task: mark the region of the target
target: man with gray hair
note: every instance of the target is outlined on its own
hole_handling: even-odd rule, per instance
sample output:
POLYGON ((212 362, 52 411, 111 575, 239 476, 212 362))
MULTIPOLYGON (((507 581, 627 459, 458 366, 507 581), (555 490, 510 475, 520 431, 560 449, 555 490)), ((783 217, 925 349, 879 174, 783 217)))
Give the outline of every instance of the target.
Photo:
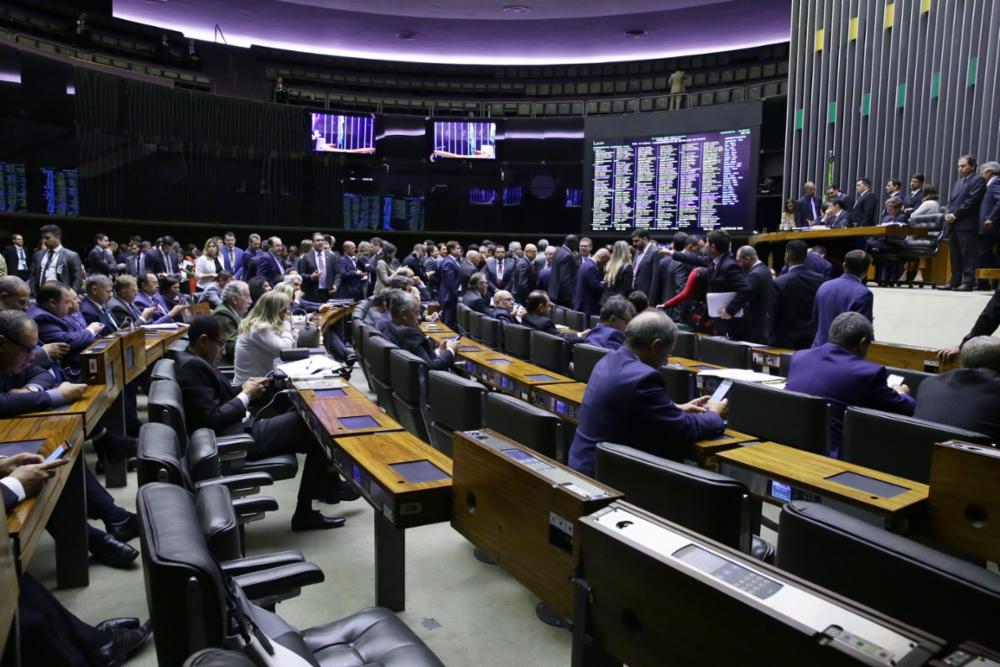
POLYGON ((212 311, 212 315, 220 320, 226 332, 226 345, 221 360, 230 365, 234 363, 235 346, 240 322, 249 310, 251 303, 251 297, 247 283, 239 280, 232 280, 226 284, 222 292, 222 302, 212 311))
POLYGON ((87 324, 98 322, 105 326, 96 334, 100 337, 109 335, 119 329, 118 324, 108 311, 107 306, 113 294, 113 282, 108 276, 101 274, 91 274, 86 281, 86 297, 80 303, 80 312, 87 324))
POLYGON ((852 405, 912 416, 915 403, 906 384, 889 386, 888 372, 884 366, 864 360, 875 333, 872 322, 859 312, 845 312, 837 316, 829 327, 828 343, 795 353, 791 360, 786 389, 824 398, 831 403, 828 454, 836 458, 841 450, 844 412, 852 405))
POLYGON ((711 403, 708 396, 680 405, 675 404, 667 393, 665 381, 658 369, 665 363, 677 339, 677 327, 669 317, 660 311, 650 310, 635 316, 625 328, 625 341, 622 347, 608 354, 596 364, 587 385, 578 417, 578 425, 569 455, 569 465, 577 471, 591 476, 595 475, 595 451, 598 443, 607 442, 625 445, 679 461, 692 443, 721 433, 725 427, 723 416, 727 408, 727 402, 711 403))
POLYGON ((435 347, 434 343, 419 329, 419 303, 409 292, 393 289, 388 292, 389 300, 389 311, 391 318, 382 330, 382 334, 390 341, 402 349, 415 355, 423 360, 431 370, 449 370, 454 362, 458 341, 454 340, 443 341, 435 347))
POLYGON ((485 296, 488 290, 488 283, 486 275, 481 272, 475 272, 469 277, 467 287, 462 297, 462 304, 476 312, 489 315, 489 305, 485 296))
MULTIPOLYGON (((996 161, 989 161, 980 166, 980 174, 986 182, 986 187, 979 211, 979 254, 977 259, 976 268, 996 268, 998 263, 994 248, 1000 236, 1000 164, 996 161)), ((988 281, 977 281, 977 289, 989 289, 988 281)))
POLYGON ((522 244, 518 241, 511 241, 508 245, 508 253, 515 258, 519 258, 523 257, 524 253, 522 249, 522 244))
POLYGON ((967 341, 961 350, 961 368, 929 378, 921 383, 914 414, 918 418, 988 435, 994 443, 1000 441, 1000 339, 989 336, 978 336, 967 341))

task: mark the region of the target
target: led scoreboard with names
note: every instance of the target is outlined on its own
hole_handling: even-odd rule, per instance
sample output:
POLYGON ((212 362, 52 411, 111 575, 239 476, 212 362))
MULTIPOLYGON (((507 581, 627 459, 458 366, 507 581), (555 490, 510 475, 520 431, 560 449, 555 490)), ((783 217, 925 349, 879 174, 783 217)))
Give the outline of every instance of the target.
POLYGON ((749 212, 752 129, 741 129, 628 139, 619 142, 593 140, 593 188, 592 231, 627 231, 634 228, 657 230, 717 229, 742 230, 748 225, 749 212))

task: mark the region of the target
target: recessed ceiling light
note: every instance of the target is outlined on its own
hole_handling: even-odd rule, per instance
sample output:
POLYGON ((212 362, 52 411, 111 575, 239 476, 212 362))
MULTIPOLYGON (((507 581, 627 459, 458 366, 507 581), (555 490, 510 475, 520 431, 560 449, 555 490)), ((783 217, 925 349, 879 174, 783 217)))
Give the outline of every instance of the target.
POLYGON ((415 40, 417 37, 417 33, 413 31, 409 30, 401 30, 396 33, 396 38, 403 40, 415 40))
POLYGON ((627 30, 624 33, 625 36, 632 39, 638 39, 642 38, 646 36, 646 31, 641 29, 633 29, 627 30))
POLYGON ((527 6, 523 5, 509 5, 503 7, 503 11, 506 13, 522 14, 531 12, 531 8, 527 6))

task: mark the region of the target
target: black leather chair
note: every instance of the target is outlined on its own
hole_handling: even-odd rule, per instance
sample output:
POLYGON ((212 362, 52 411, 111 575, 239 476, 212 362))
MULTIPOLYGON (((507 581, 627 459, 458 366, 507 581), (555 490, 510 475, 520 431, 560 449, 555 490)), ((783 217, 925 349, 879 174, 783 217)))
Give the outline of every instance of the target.
POLYGON ((165 357, 172 360, 176 360, 178 353, 185 352, 188 347, 189 341, 183 338, 174 341, 168 346, 165 352, 165 357))
POLYGON ((850 407, 845 411, 843 431, 843 447, 840 458, 846 461, 924 483, 929 483, 932 456, 935 443, 953 439, 989 446, 992 440, 987 435, 928 421, 867 408, 850 407))
POLYGON ((754 504, 749 490, 741 483, 729 477, 650 454, 627 446, 610 443, 598 443, 596 457, 596 479, 623 492, 627 501, 717 541, 767 562, 774 562, 774 547, 754 534, 754 504))
POLYGON ((593 315, 589 317, 589 328, 594 328, 600 323, 600 319, 598 315, 593 315))
POLYGON ((426 373, 427 367, 423 360, 411 353, 398 348, 390 350, 390 373, 392 396, 399 423, 414 436, 426 441, 428 437, 424 421, 421 403, 421 375, 426 373))
POLYGON ((359 320, 354 320, 352 323, 352 332, 355 351, 358 356, 358 360, 370 392, 374 394, 374 385, 371 378, 370 369, 366 358, 367 350, 367 342, 374 330, 370 327, 359 320))
POLYGON ((464 336, 470 336, 470 319, 471 309, 467 306, 460 302, 457 305, 457 322, 460 334, 464 336))
POLYGON ((755 383, 735 382, 728 393, 729 408, 727 413, 728 425, 732 428, 764 440, 770 440, 795 448, 826 455, 828 449, 829 403, 820 398, 796 392, 778 389, 755 383))
POLYGON ((228 576, 219 566, 206 545, 190 495, 179 487, 152 483, 139 489, 137 504, 141 527, 141 547, 148 608, 156 629, 154 636, 158 664, 162 667, 177 667, 195 652, 212 647, 246 647, 257 632, 301 658, 305 663, 325 667, 358 667, 377 664, 421 667, 444 666, 409 628, 388 610, 374 607, 326 625, 298 631, 276 615, 250 602, 273 591, 314 582, 318 568, 309 563, 298 563, 237 576, 228 576), (250 630, 242 634, 232 630, 242 625, 250 630))
POLYGON ((469 337, 478 342, 482 342, 481 323, 484 316, 483 314, 470 309, 468 314, 469 328, 469 337))
POLYGON ((482 427, 483 409, 483 397, 487 390, 482 384, 445 371, 431 371, 427 373, 426 386, 426 409, 425 420, 430 438, 430 444, 450 457, 453 449, 453 433, 482 427))
POLYGON ((500 351, 502 346, 502 326, 500 321, 492 317, 482 316, 479 321, 480 342, 495 351, 500 351))
POLYGON ((1000 577, 978 564, 970 563, 819 504, 795 501, 784 505, 780 516, 778 538, 781 546, 777 558, 778 567, 952 643, 972 641, 996 650, 1000 649, 1000 634, 997 630, 997 620, 1000 616, 1000 577))
POLYGON ((561 420, 553 414, 514 397, 493 392, 486 394, 483 426, 499 433, 552 459, 565 463, 567 458, 566 438, 561 420))
POLYGON ((388 415, 398 421, 398 417, 392 395, 390 360, 389 356, 391 351, 398 348, 395 344, 380 336, 371 336, 365 346, 366 360, 368 362, 377 402, 388 415))
POLYGON ((587 315, 583 312, 572 310, 567 310, 565 313, 565 322, 568 327, 577 331, 583 331, 589 328, 587 315))
MULTIPOLYGON (((945 213, 927 215, 911 216, 907 222, 909 228, 926 230, 927 234, 922 236, 886 237, 876 256, 880 260, 909 261, 932 257, 938 254, 945 213)), ((914 283, 915 272, 908 272, 905 278, 905 283, 909 286, 916 284, 922 288, 927 279, 920 283, 914 283)), ((896 284, 895 279, 891 284, 896 284)))
POLYGON ((699 359, 698 354, 700 337, 697 334, 680 331, 671 354, 686 359, 695 360, 699 359))
POLYGON ((709 363, 730 368, 752 369, 752 349, 749 345, 720 338, 708 337, 701 337, 697 345, 697 359, 709 363))
POLYGON ((210 649, 205 649, 193 654, 183 663, 183 667, 256 667, 255 663, 245 654, 234 651, 221 649, 212 648, 210 649))
POLYGON ((903 383, 907 385, 911 391, 911 393, 915 398, 918 394, 920 385, 924 380, 935 376, 937 374, 908 369, 886 366, 887 370, 889 374, 894 374, 903 377, 903 383))
POLYGON ((533 364, 562 375, 568 375, 570 368, 570 347, 567 341, 561 336, 549 334, 539 331, 532 331, 531 335, 530 354, 529 361, 533 364))
POLYGON ((528 360, 531 355, 531 336, 533 329, 519 325, 507 323, 503 325, 503 352, 522 360, 528 360))
POLYGON ((672 401, 679 404, 689 402, 695 397, 697 392, 696 385, 696 377, 694 373, 682 368, 673 368, 666 365, 661 365, 659 371, 665 380, 667 392, 672 401))
POLYGON ((160 358, 154 365, 150 373, 150 377, 152 381, 161 380, 168 380, 176 382, 175 363, 172 359, 160 358))
POLYGON ((611 350, 605 348, 584 343, 578 343, 572 347, 573 367, 573 376, 577 381, 586 383, 589 379, 593 370, 597 363, 607 355, 611 350))
POLYGON ((555 304, 551 304, 550 317, 554 324, 568 326, 567 324, 566 313, 568 309, 562 306, 555 304))

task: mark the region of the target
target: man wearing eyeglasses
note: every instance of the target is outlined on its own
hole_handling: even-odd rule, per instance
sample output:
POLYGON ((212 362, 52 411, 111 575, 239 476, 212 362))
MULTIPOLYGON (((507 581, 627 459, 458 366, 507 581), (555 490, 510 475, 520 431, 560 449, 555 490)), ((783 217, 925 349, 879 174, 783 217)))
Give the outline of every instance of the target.
MULTIPOLYGON (((17 276, 5 276, 0 279, 0 310, 18 310, 24 312, 28 310, 30 303, 30 289, 27 283, 17 276)), ((65 343, 56 342, 36 346, 34 364, 44 369, 58 368, 58 361, 64 357, 69 351, 69 346, 65 343)))

